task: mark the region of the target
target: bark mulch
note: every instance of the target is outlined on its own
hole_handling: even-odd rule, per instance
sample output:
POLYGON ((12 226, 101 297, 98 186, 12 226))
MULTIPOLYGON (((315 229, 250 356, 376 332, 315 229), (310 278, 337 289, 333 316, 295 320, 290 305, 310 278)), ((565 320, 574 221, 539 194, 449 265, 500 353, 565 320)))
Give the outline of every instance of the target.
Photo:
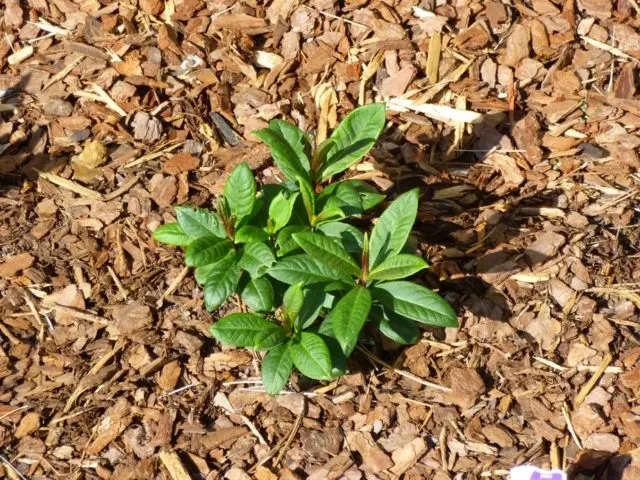
POLYGON ((507 477, 509 467, 525 463, 568 469, 576 479, 640 479, 640 366, 639 157, 640 99, 636 94, 640 58, 639 7, 637 0, 274 0, 269 2, 218 0, 3 0, 0 13, 0 478, 133 479, 466 479, 507 477), (280 179, 267 150, 250 134, 277 116, 323 138, 357 104, 387 100, 389 123, 375 149, 346 176, 368 180, 390 196, 419 185, 423 192, 416 234, 431 268, 420 280, 441 293, 459 311, 460 329, 426 330, 420 343, 407 348, 382 342, 355 356, 350 374, 328 385, 296 377, 276 399, 260 390, 258 354, 219 346, 205 331, 215 317, 203 310, 201 293, 178 250, 154 244, 150 232, 173 217, 172 205, 185 203, 210 207, 230 169, 245 159, 264 183, 280 179))

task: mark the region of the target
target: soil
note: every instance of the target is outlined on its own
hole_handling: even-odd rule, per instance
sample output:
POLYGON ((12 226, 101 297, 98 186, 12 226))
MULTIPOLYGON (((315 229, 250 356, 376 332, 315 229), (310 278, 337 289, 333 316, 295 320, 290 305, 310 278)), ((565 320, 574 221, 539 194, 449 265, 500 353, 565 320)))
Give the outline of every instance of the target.
MULTIPOLYGON (((135 479, 449 479, 506 478, 511 467, 527 464, 564 469, 575 479, 640 479, 640 345, 639 160, 640 97, 636 94, 640 46, 637 0, 311 0, 235 1, 229 0, 4 0, 0 10, 0 478, 135 479), (267 396, 259 382, 260 354, 220 346, 206 331, 218 315, 204 311, 201 292, 177 249, 156 244, 150 235, 158 225, 173 220, 176 203, 212 207, 231 168, 246 160, 262 183, 282 180, 266 149, 251 133, 275 117, 289 120, 321 141, 353 107, 375 101, 387 101, 389 122, 374 150, 344 176, 369 181, 391 198, 415 186, 421 189, 420 217, 414 233, 431 268, 418 279, 444 296, 459 313, 459 329, 426 329, 419 344, 407 347, 376 341, 354 356, 349 375, 327 384, 295 376, 279 397, 267 396)), ((239 308, 237 298, 221 310, 239 308)))

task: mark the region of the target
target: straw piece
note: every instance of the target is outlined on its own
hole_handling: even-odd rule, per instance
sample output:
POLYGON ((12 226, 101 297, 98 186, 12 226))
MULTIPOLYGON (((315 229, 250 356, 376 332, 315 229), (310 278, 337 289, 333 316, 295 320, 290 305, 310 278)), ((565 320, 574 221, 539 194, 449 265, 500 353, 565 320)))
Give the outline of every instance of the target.
POLYGON ((430 85, 436 84, 438 80, 438 71, 441 54, 441 34, 437 32, 431 36, 429 44, 428 56, 427 61, 427 77, 430 85))
POLYGON ((603 359, 600 365, 597 370, 585 385, 581 389, 575 399, 574 403, 575 409, 579 406, 597 383, 604 372, 613 359, 612 355, 609 352, 603 359))
POLYGON ((64 178, 57 175, 44 172, 40 172, 39 176, 50 182, 63 188, 72 191, 77 194, 94 200, 103 200, 103 196, 99 193, 70 180, 64 178))
POLYGON ((411 100, 399 98, 392 98, 387 103, 388 108, 400 112, 404 112, 411 110, 423 114, 428 117, 448 124, 455 127, 460 123, 481 123, 483 120, 483 115, 479 113, 467 110, 461 110, 444 105, 424 103, 421 104, 411 100))
POLYGON ((167 470, 168 470, 169 474, 173 480, 191 480, 191 477, 183 465, 178 455, 173 451, 163 451, 159 453, 160 459, 167 470))

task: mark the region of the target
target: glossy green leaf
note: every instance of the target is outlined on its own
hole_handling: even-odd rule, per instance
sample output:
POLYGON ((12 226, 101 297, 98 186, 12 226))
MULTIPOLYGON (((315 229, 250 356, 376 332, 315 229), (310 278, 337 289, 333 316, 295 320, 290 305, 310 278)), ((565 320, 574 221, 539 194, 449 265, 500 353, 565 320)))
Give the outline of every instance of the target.
POLYGON ((274 233, 285 227, 290 220, 295 203, 298 196, 297 192, 288 196, 283 192, 281 192, 274 197, 270 204, 268 212, 271 226, 270 231, 274 233))
POLYGON ((299 314, 304 302, 303 283, 299 282, 290 286, 285 292, 283 296, 283 306, 290 320, 295 320, 299 314))
POLYGON ((335 336, 339 343, 345 355, 350 355, 357 343, 360 332, 367 319, 371 306, 371 295, 368 289, 360 286, 356 286, 341 299, 337 303, 333 309, 328 315, 331 319, 335 336))
POLYGON ((362 181, 358 180, 349 180, 349 181, 359 193, 362 203, 362 207, 364 211, 368 210, 374 207, 383 201, 387 197, 383 194, 378 193, 376 189, 370 185, 362 181))
POLYGON ((160 243, 177 246, 188 246, 194 239, 194 237, 189 236, 178 223, 170 223, 159 226, 153 233, 152 238, 160 243))
POLYGON ((247 271, 252 278, 258 278, 264 275, 270 266, 274 264, 276 260, 271 248, 266 243, 259 243, 248 243, 244 245, 238 264, 242 270, 247 271))
POLYGON ((315 202, 315 196, 311 186, 304 178, 298 177, 297 179, 299 186, 301 195, 310 225, 314 225, 315 219, 315 213, 316 209, 315 202))
POLYGON ((195 269, 195 275, 196 281, 199 285, 203 285, 206 281, 211 272, 216 272, 219 264, 226 263, 236 262, 237 254, 234 250, 230 250, 228 254, 223 258, 217 262, 208 264, 195 269))
POLYGON ((256 339, 266 331, 271 331, 280 327, 258 315, 250 313, 234 313, 224 317, 211 325, 209 331, 212 336, 222 343, 229 345, 240 347, 248 347, 253 348, 256 343, 256 339))
POLYGON ((335 295, 331 293, 325 288, 325 292, 326 292, 324 301, 322 307, 326 309, 332 309, 335 304, 337 300, 337 299, 335 295))
POLYGON ((389 320, 383 317, 378 324, 378 327, 381 333, 391 340, 397 343, 407 345, 411 345, 416 343, 420 337, 420 332, 416 324, 411 320, 401 317, 397 317, 397 320, 389 320))
POLYGON ((280 184, 264 184, 259 186, 256 198, 256 207, 254 207, 254 213, 251 218, 250 225, 257 226, 271 233, 269 229, 269 223, 273 221, 269 219, 269 209, 275 197, 282 193, 286 199, 291 194, 280 184))
POLYGON ((348 276, 336 269, 329 267, 325 264, 319 263, 310 256, 306 254, 299 254, 286 257, 269 269, 268 274, 274 278, 286 284, 293 284, 302 282, 306 285, 336 281, 344 282, 348 284, 353 282, 348 276))
POLYGON ((235 233, 234 240, 236 244, 255 242, 264 242, 268 241, 269 237, 268 233, 264 230, 258 227, 251 225, 243 226, 235 233))
POLYGON ((262 381, 266 392, 272 395, 278 394, 284 387, 288 381, 293 369, 293 364, 288 349, 288 344, 282 344, 271 349, 265 356, 261 365, 262 381))
POLYGON ((339 271, 347 275, 360 276, 360 268, 346 250, 337 242, 332 239, 317 233, 307 232, 309 233, 298 233, 293 235, 294 239, 306 253, 312 257, 319 264, 339 271))
MULTIPOLYGON (((342 202, 352 205, 353 208, 358 208, 363 212, 375 206, 385 199, 385 195, 378 193, 376 188, 363 181, 351 179, 333 183, 325 187, 322 192, 318 195, 318 203, 323 206, 327 203, 328 199, 337 196, 342 202), (357 203, 353 195, 354 190, 360 200, 357 203), (344 189, 344 192, 337 192, 344 189)), ((355 212, 350 212, 349 215, 355 215, 355 212)))
POLYGON ((407 240, 417 216, 419 193, 416 188, 401 195, 394 201, 389 206, 382 214, 376 223, 372 231, 370 240, 369 263, 370 272, 387 258, 400 252, 407 240))
POLYGON ((217 262, 226 256, 232 248, 232 244, 229 240, 216 237, 211 236, 207 237, 201 237, 192 241, 187 248, 184 259, 186 265, 192 267, 198 267, 217 262))
POLYGON ((224 196, 228 204, 231 214, 236 217, 235 225, 241 225, 243 221, 254 213, 254 208, 256 200, 256 194, 257 188, 254 175, 245 161, 234 168, 226 181, 224 189, 224 196))
POLYGON ((330 138, 326 138, 320 145, 318 145, 313 154, 312 163, 312 170, 316 173, 322 166, 325 163, 327 155, 332 148, 336 145, 334 140, 330 138))
POLYGON ((244 303, 248 306, 250 310, 257 312, 267 312, 272 310, 274 306, 274 301, 275 295, 273 287, 270 281, 264 277, 256 278, 250 281, 243 290, 241 295, 244 303))
POLYGON ((345 216, 352 216, 361 214, 363 211, 361 197, 350 181, 346 181, 337 183, 335 188, 325 188, 319 198, 322 211, 329 209, 336 208, 341 210, 345 216))
POLYGON ((428 267, 428 263, 418 256, 406 254, 400 254, 389 257, 381 263, 369 273, 368 280, 395 280, 408 277, 428 267))
POLYGON ((311 326, 318 317, 326 300, 327 294, 322 287, 318 285, 314 286, 304 287, 304 300, 301 308, 299 312, 296 324, 298 330, 303 330, 311 326))
POLYGON ((310 231, 310 227, 303 225, 291 225, 282 229, 279 233, 276 239, 276 245, 279 256, 284 256, 295 251, 301 249, 292 236, 294 234, 300 232, 310 231))
POLYGON ((373 146, 383 130, 386 120, 385 107, 384 103, 373 103, 354 109, 339 125, 330 137, 335 143, 328 153, 320 174, 320 180, 324 181, 331 176, 343 171, 362 158, 373 146))
POLYGON ((320 224, 332 222, 345 218, 345 214, 340 208, 334 207, 330 207, 332 208, 327 208, 322 211, 315 217, 314 222, 315 225, 320 225, 320 224))
POLYGON ((314 332, 318 334, 328 347, 330 354, 332 366, 332 375, 335 377, 343 375, 348 371, 346 357, 337 339, 336 340, 331 319, 328 315, 314 332))
POLYGON ((370 317, 374 324, 377 326, 381 333, 394 342, 401 344, 413 344, 417 342, 420 336, 419 329, 414 321, 400 316, 383 312, 381 308, 372 308, 370 317))
POLYGON ((252 132, 256 137, 260 139, 269 146, 273 159, 285 176, 292 180, 299 176, 309 180, 310 166, 308 155, 305 152, 307 148, 307 143, 304 133, 294 125, 280 120, 273 120, 269 123, 269 127, 252 132))
POLYGON ((256 350, 268 350, 286 342, 289 338, 286 330, 281 326, 272 324, 274 326, 264 330, 256 336, 253 348, 256 350))
POLYGON ((330 353, 327 346, 320 336, 307 332, 302 332, 298 341, 292 341, 289 346, 290 355, 294 365, 302 374, 310 378, 318 380, 328 380, 332 378, 332 371, 330 353))
POLYGON ((216 213, 200 208, 195 208, 187 206, 175 207, 176 215, 178 222, 187 235, 194 237, 213 236, 222 238, 226 237, 224 226, 220 218, 216 213))
POLYGON ((317 229, 327 236, 341 244, 346 251, 353 253, 360 254, 363 248, 364 238, 362 232, 355 227, 346 223, 338 222, 330 222, 318 226, 317 229))
POLYGON ((262 192, 258 191, 254 201, 254 205, 252 210, 250 214, 246 218, 244 223, 251 221, 253 225, 258 226, 263 226, 262 218, 258 221, 254 221, 255 217, 265 209, 265 200, 264 196, 262 192))
POLYGON ((236 291, 241 275, 241 269, 235 261, 235 256, 227 256, 224 260, 217 263, 208 271, 203 290, 205 306, 208 311, 212 311, 217 308, 232 294, 236 291))
POLYGON ((385 310, 421 323, 442 327, 454 327, 458 325, 456 313, 446 301, 436 293, 416 283, 405 281, 395 281, 386 283, 381 283, 371 288, 373 298, 382 304, 385 310))

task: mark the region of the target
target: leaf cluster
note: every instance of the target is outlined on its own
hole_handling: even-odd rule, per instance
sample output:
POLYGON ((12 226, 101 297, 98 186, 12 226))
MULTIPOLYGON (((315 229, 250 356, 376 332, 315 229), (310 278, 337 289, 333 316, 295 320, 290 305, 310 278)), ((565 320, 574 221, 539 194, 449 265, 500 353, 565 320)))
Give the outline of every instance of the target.
POLYGON ((361 159, 373 146, 385 124, 384 104, 372 104, 353 110, 314 152, 305 133, 292 124, 273 119, 268 127, 253 133, 269 146, 274 160, 287 179, 280 185, 265 185, 259 190, 250 168, 243 162, 230 174, 216 212, 187 206, 176 208, 177 222, 162 225, 152 235, 157 241, 186 248, 185 264, 195 268, 196 281, 203 286, 205 306, 210 311, 217 309, 232 293, 239 293, 251 312, 226 315, 211 326, 210 333, 223 343, 267 352, 261 367, 265 389, 274 395, 284 387, 294 368, 312 379, 327 380, 346 373, 348 359, 368 323, 393 341, 408 344, 419 339, 418 324, 448 327, 457 325, 456 313, 437 293, 405 279, 428 267, 427 263, 413 252, 408 241, 417 214, 419 197, 417 189, 401 195, 385 209, 370 232, 364 233, 347 221, 384 201, 384 197, 364 182, 352 179, 322 185, 361 159))

